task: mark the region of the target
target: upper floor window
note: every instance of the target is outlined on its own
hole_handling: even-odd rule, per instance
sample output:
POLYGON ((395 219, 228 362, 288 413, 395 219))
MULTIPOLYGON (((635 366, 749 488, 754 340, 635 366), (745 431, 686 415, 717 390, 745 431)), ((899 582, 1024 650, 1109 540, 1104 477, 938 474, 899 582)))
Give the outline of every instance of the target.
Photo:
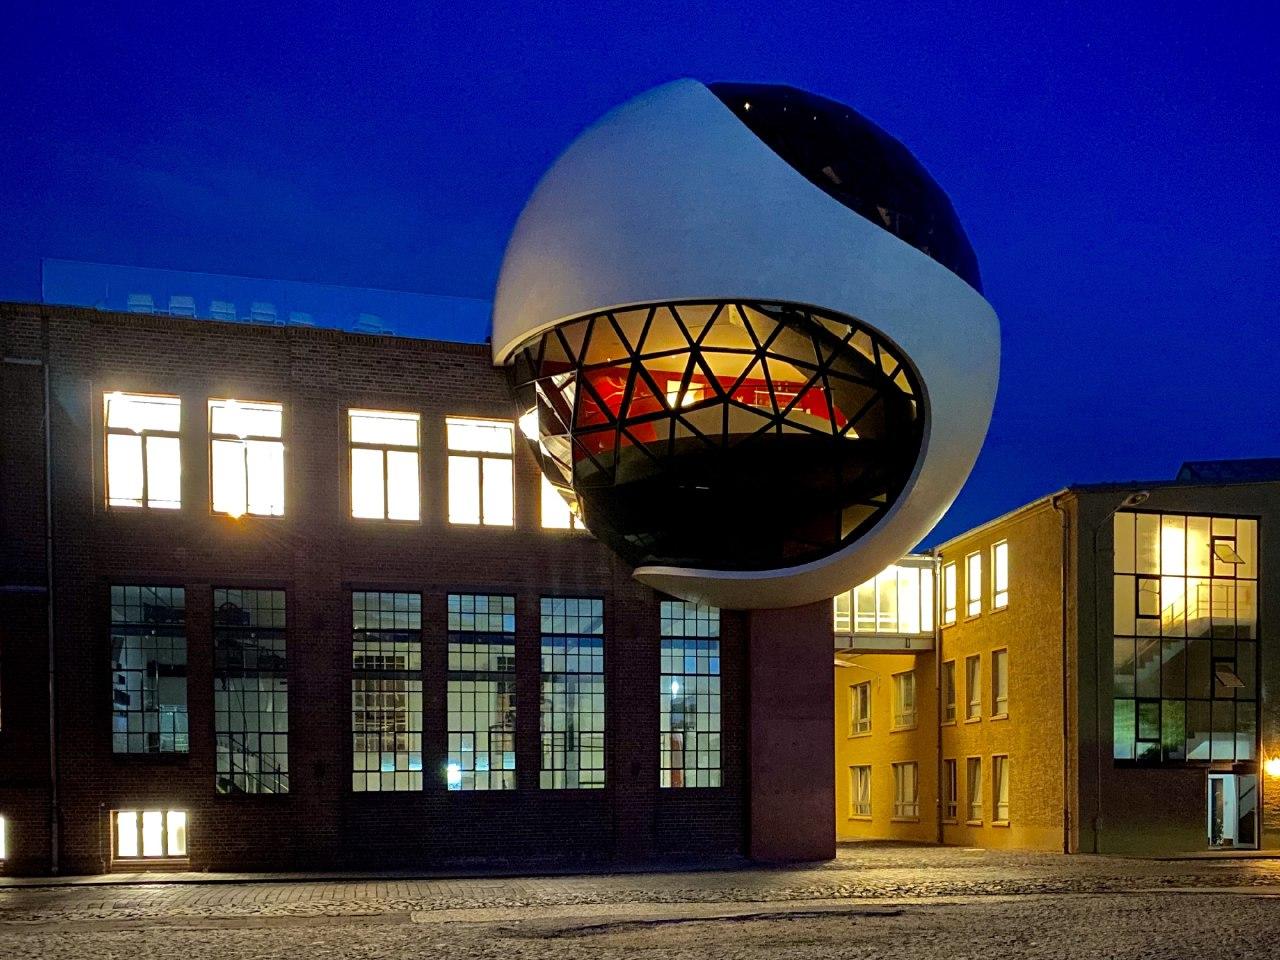
POLYGON ((982 558, 980 552, 974 552, 966 556, 966 617, 974 617, 980 615, 982 607, 982 558))
POLYGON ((106 480, 108 504, 113 507, 146 507, 162 509, 177 509, 181 507, 180 398, 173 396, 156 396, 115 392, 105 394, 106 456, 106 480))
POLYGON ((958 601, 957 570, 955 562, 949 562, 942 567, 943 595, 942 618, 943 625, 951 625, 957 622, 957 605, 958 601))
POLYGON ((349 411, 351 490, 351 515, 356 518, 416 521, 420 519, 420 416, 415 413, 353 409, 349 411))
POLYGON ((982 698, 981 685, 980 656, 974 655, 967 658, 965 662, 966 670, 966 720, 972 720, 980 719, 982 698))
POLYGON ((584 529, 581 519, 571 508, 565 498, 544 474, 541 478, 541 526, 545 529, 584 529))
POLYGON ((955 660, 943 662, 942 668, 943 718, 943 723, 954 722, 956 718, 956 687, 955 660))
POLYGON ((992 676, 992 690, 993 694, 992 713, 994 717, 1008 716, 1009 681, 1008 664, 1008 649, 1001 649, 993 652, 991 664, 992 676))
POLYGON ((917 721, 914 672, 906 672, 893 675, 894 704, 893 723, 894 728, 913 727, 917 721))
POLYGON ((513 457, 513 424, 508 422, 449 417, 446 421, 448 456, 448 514, 450 523, 512 526, 514 518, 513 457))
POLYGON ((1008 568, 1009 554, 1008 541, 1000 541, 992 546, 991 551, 992 575, 992 587, 991 606, 993 610, 1004 609, 1009 603, 1009 572, 1008 568))
POLYGON ((871 686, 868 681, 850 686, 849 691, 850 731, 851 736, 869 733, 871 729, 871 686))
POLYGON ((212 505, 213 511, 235 517, 247 515, 264 516, 282 516, 284 512, 284 478, 283 407, 281 403, 240 401, 229 399, 213 399, 209 401, 212 505))

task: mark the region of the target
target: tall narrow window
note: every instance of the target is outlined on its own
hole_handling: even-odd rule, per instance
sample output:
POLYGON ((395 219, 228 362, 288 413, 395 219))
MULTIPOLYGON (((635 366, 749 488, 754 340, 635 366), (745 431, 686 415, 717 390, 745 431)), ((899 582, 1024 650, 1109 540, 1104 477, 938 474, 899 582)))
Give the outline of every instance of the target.
POLYGON ((571 508, 569 504, 544 474, 541 478, 541 526, 545 529, 570 529, 575 530, 584 529, 581 519, 571 508))
POLYGON ((870 817, 872 812, 871 801, 871 767, 867 765, 851 766, 851 804, 850 815, 854 817, 870 817))
POLYGON ((420 519, 420 417, 417 413, 365 410, 349 410, 349 420, 352 517, 358 518, 416 521, 420 519))
POLYGON ((893 728, 904 728, 915 727, 917 720, 914 672, 905 672, 893 675, 894 708, 893 717, 893 728))
POLYGON ((852 628, 851 592, 845 592, 836 595, 833 599, 834 632, 838 634, 849 634, 852 628))
POLYGON ((423 708, 421 595, 417 592, 352 592, 352 790, 358 792, 414 791, 423 789, 423 708))
POLYGON ((956 681, 955 660, 943 662, 942 669, 942 681, 943 723, 955 722, 957 714, 956 681))
POLYGON ((895 797, 894 806, 894 817, 907 819, 918 818, 919 814, 918 781, 918 766, 916 762, 905 762, 892 764, 894 780, 895 797))
POLYGON ((216 784, 218 793, 288 793, 289 783, 288 756, 288 713, 285 593, 280 590, 214 588, 213 594, 214 654, 214 714, 216 745, 216 784))
POLYGON ((2 816, 0 816, 0 863, 7 859, 7 820, 2 816))
POLYGON ((993 822, 1007 823, 1009 819, 1009 758, 1005 756, 993 756, 992 760, 993 798, 993 822))
POLYGON ((111 591, 111 658, 113 693, 113 717, 112 740, 114 753, 184 753, 189 751, 187 700, 187 644, 185 628, 185 593, 182 587, 112 586, 111 591))
POLYGON ((957 576, 957 570, 955 562, 949 562, 942 567, 943 597, 942 622, 944 626, 953 624, 957 622, 957 605, 958 599, 957 576))
POLYGON ((942 773, 942 793, 943 815, 944 820, 955 821, 958 816, 958 784, 957 761, 953 759, 944 759, 942 773))
POLYGON ((967 658, 965 662, 966 674, 966 720, 973 720, 980 719, 981 715, 982 694, 981 687, 981 670, 980 655, 974 655, 967 658))
POLYGON ((185 858, 187 854, 187 815, 185 811, 169 810, 120 810, 114 812, 113 820, 114 834, 114 859, 120 860, 185 858))
POLYGON ((991 606, 993 610, 1003 609, 1008 606, 1009 598, 1009 547, 1007 541, 1000 541, 992 546, 991 551, 992 577, 992 587, 991 606))
POLYGON ((181 402, 178 397, 117 393, 104 396, 107 452, 106 471, 108 505, 115 507, 146 507, 162 509, 178 509, 181 505, 181 462, 180 439, 181 402))
POLYGON ((284 514, 284 473, 283 406, 279 403, 238 401, 229 399, 209 400, 211 459, 212 510, 234 517, 247 516, 280 516, 284 514))
POLYGON ((974 617, 980 615, 982 608, 982 558, 981 553, 975 552, 966 556, 966 617, 974 617))
POLYGON ((513 426, 511 422, 452 418, 446 420, 448 451, 448 510, 450 523, 507 526, 513 525, 513 426))
POLYGON ((871 682, 863 682, 849 687, 850 732, 851 737, 861 735, 871 732, 871 682))
POLYGON ((447 785, 449 790, 485 790, 514 789, 516 785, 515 764, 515 597, 500 595, 449 594, 448 599, 447 758, 447 785))
POLYGON ((1009 695, 1008 649, 993 650, 991 663, 992 675, 992 717, 1003 717, 1008 715, 1009 707, 1008 701, 1009 695))
POLYGON ((661 657, 660 714, 660 786, 665 787, 721 787, 720 610, 683 601, 662 601, 660 611, 661 657))
POLYGON ((541 788, 600 788, 605 782, 604 747, 605 704, 603 600, 590 598, 542 598, 540 611, 541 645, 541 788))
POLYGON ((982 768, 981 757, 971 757, 967 759, 966 783, 967 791, 967 820, 971 822, 981 822, 983 816, 982 803, 982 768))

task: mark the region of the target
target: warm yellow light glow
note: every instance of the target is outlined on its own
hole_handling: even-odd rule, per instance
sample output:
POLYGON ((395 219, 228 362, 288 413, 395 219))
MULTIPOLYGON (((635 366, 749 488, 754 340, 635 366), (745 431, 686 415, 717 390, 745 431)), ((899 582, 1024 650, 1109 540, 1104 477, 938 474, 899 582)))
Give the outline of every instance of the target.
POLYGON ((541 524, 544 529, 576 529, 579 525, 576 517, 566 499, 544 475, 541 479, 541 524))
POLYGON ((121 857, 137 857, 139 853, 138 846, 138 828, 137 819, 138 815, 136 811, 118 811, 116 815, 116 856, 121 857))
POLYGON ((235 518, 245 515, 280 516, 284 514, 284 445, 282 441, 283 404, 267 402, 247 402, 217 399, 209 401, 211 444, 212 509, 235 518))
POLYGON ((1271 778, 1280 778, 1280 756, 1268 758, 1264 764, 1264 770, 1267 776, 1271 778))
POLYGON ((450 453, 448 460, 448 515, 451 523, 509 526, 513 525, 514 503, 513 453, 514 431, 511 421, 487 421, 462 418, 446 418, 447 441, 450 453))
POLYGON ((113 392, 104 395, 107 457, 106 481, 108 504, 114 507, 147 507, 177 510, 181 505, 180 398, 113 392))

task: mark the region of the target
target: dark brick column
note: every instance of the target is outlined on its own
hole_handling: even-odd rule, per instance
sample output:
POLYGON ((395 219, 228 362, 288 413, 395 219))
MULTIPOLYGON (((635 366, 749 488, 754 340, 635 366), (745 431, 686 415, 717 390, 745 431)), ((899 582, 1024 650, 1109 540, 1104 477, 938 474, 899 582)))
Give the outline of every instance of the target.
POLYGON ((833 626, 830 600, 796 608, 752 611, 749 617, 749 854, 754 860, 780 862, 832 859, 835 854, 834 789, 834 751, 833 626))

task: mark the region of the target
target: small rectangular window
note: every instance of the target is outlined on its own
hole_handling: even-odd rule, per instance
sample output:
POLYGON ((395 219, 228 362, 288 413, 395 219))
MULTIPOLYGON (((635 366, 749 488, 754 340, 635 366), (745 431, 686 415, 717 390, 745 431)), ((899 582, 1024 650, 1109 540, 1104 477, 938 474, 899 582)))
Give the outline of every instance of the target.
POLYGON ((118 810, 113 814, 115 860, 186 858, 187 854, 187 815, 185 811, 169 810, 118 810))
POLYGON ((416 521, 420 519, 420 416, 415 413, 353 409, 349 411, 351 514, 354 518, 416 521))
POLYGON ((1009 695, 1008 652, 1006 648, 992 652, 992 688, 993 694, 992 713, 993 717, 1003 717, 1008 715, 1008 699, 1009 695))
POLYGON ((982 805, 982 769, 981 758, 971 756, 967 761, 967 820, 973 822, 981 822, 983 816, 982 805))
POLYGON ((974 655, 967 658, 965 662, 966 670, 966 720, 972 720, 980 719, 982 700, 980 655, 974 655))
POLYGON ((993 822, 1007 823, 1009 819, 1009 761, 1007 756, 993 756, 992 761, 993 795, 993 822))
POLYGON ((852 597, 851 591, 835 595, 833 600, 834 630, 835 634, 847 634, 851 632, 852 626, 852 611, 851 607, 852 597))
POLYGON ((577 530, 584 529, 581 519, 560 491, 546 476, 542 475, 540 479, 541 485, 541 524, 544 529, 562 529, 577 530))
POLYGON ((955 660, 944 662, 942 668, 943 716, 943 723, 955 722, 957 712, 955 660))
POLYGON ((450 417, 446 419, 448 458, 448 514, 450 523, 477 525, 512 526, 514 521, 514 492, 513 459, 514 428, 510 421, 493 421, 450 417))
POLYGON ((114 507, 142 507, 160 509, 177 509, 181 507, 181 461, 180 438, 181 402, 177 396, 156 396, 113 392, 104 395, 106 435, 106 482, 108 505, 114 507))
POLYGON ((973 552, 966 557, 966 617, 975 617, 981 614, 982 606, 982 557, 980 552, 973 552))
POLYGON ((870 817, 872 812, 871 801, 871 767, 865 765, 851 767, 851 805, 850 814, 854 817, 870 817))
POLYGON ((283 405, 279 403, 238 401, 231 399, 210 399, 209 404, 211 499, 213 512, 237 518, 243 516, 282 516, 284 512, 284 472, 283 405))
POLYGON ((955 624, 957 620, 958 589, 957 582, 957 570, 955 562, 949 562, 943 566, 942 572, 943 584, 943 599, 942 622, 944 626, 955 624))
POLYGON ((943 761, 942 779, 942 790, 943 816, 944 820, 955 821, 958 817, 958 782, 957 761, 953 759, 947 759, 943 761))
POLYGON ((918 765, 914 762, 892 764, 895 791, 894 816, 898 818, 919 818, 918 780, 918 765))
POLYGON ((849 687, 850 735, 855 736, 871 732, 871 682, 863 682, 849 687))
POLYGON ((917 721, 914 672, 905 672, 893 675, 894 687, 894 712, 893 727, 898 728, 914 727, 917 721))
POLYGON ((1000 541, 991 547, 992 559, 992 592, 991 605, 993 610, 1004 609, 1009 603, 1009 571, 1008 567, 1009 549, 1007 541, 1000 541))

